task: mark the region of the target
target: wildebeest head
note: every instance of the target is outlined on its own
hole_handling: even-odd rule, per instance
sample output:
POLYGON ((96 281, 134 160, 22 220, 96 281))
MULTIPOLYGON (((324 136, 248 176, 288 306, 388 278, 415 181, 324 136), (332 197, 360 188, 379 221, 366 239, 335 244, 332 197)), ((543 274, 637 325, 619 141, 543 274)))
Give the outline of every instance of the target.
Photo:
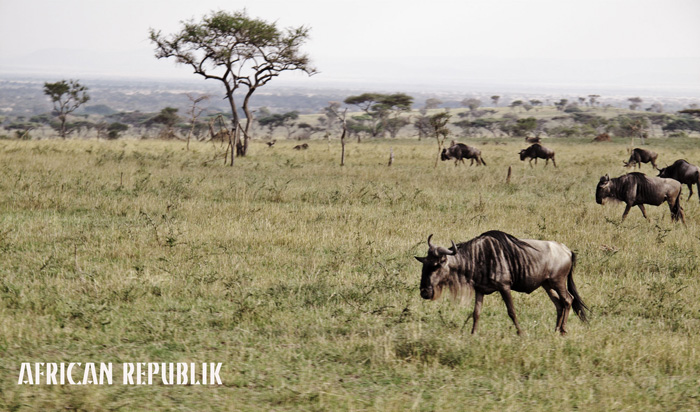
POLYGON ((522 161, 524 161, 526 159, 527 155, 526 151, 527 150, 523 149, 519 152, 521 162, 522 161))
POLYGON ((596 189, 596 200, 597 204, 602 204, 608 198, 612 196, 612 185, 610 177, 606 174, 605 176, 601 177, 596 189))
POLYGON ((433 235, 428 236, 428 244, 429 248, 427 257, 414 257, 423 264, 421 281, 420 286, 420 294, 422 298, 434 300, 440 297, 441 293, 443 287, 450 282, 450 269, 448 263, 448 257, 456 254, 457 248, 453 241, 450 249, 433 245, 430 241, 433 235))
POLYGON ((447 152, 447 149, 443 149, 441 153, 441 160, 443 161, 451 159, 447 152))
POLYGON ((659 173, 658 173, 657 177, 666 178, 673 178, 673 177, 670 171, 670 167, 666 166, 668 167, 666 167, 659 169, 659 173))

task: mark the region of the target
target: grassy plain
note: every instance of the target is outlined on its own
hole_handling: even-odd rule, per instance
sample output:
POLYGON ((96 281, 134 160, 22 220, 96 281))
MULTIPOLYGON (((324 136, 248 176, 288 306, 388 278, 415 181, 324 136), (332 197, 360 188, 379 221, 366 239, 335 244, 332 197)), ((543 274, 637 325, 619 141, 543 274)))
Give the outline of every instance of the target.
MULTIPOLYGON (((513 139, 497 146, 491 139, 466 142, 481 148, 488 167, 454 167, 451 161, 434 166, 435 141, 385 140, 349 144, 346 167, 340 167, 338 142, 311 141, 309 151, 292 151, 293 142, 280 141, 272 150, 259 142, 232 168, 213 158, 221 149, 211 144, 195 143, 188 152, 180 142, 140 141, 0 141, 0 410, 344 410, 659 411, 700 409, 700 283, 700 207, 696 196, 684 203, 688 227, 671 223, 667 206, 647 208, 651 221, 645 221, 636 208, 621 225, 622 205, 597 206, 593 191, 601 174, 620 175, 629 142, 599 143, 553 139, 545 142, 556 151, 559 168, 529 167, 516 157, 524 142, 513 139), (425 254, 427 236, 433 232, 435 244, 464 241, 493 228, 519 236, 561 241, 579 254, 574 274, 580 294, 593 312, 588 326, 571 315, 567 337, 554 334, 555 309, 543 291, 513 296, 524 336, 518 338, 499 296, 486 296, 479 333, 472 337, 464 326, 473 302, 423 301, 418 294, 420 267, 412 256, 425 254), (120 362, 222 362, 222 386, 124 386, 120 380, 120 362), (114 362, 115 378, 112 386, 17 385, 21 362, 114 362), (505 183, 507 166, 514 168, 510 184, 505 183), (393 166, 387 167, 390 148, 396 153, 393 166)), ((700 148, 696 140, 650 139, 662 166, 682 157, 698 164, 700 148)))

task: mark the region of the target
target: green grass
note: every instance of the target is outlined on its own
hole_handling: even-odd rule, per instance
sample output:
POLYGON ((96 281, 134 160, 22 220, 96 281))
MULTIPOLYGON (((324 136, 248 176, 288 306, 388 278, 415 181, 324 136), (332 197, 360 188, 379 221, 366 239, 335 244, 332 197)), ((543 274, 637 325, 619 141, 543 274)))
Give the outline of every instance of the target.
MULTIPOLYGON (((651 221, 645 221, 637 208, 620 224, 623 205, 598 206, 593 197, 600 175, 620 176, 629 141, 593 145, 589 140, 547 140, 546 145, 556 150, 559 168, 530 167, 518 160, 517 151, 527 146, 519 139, 500 146, 480 139, 469 142, 480 147, 488 167, 454 167, 452 162, 435 163, 435 141, 390 140, 349 144, 345 168, 339 166, 339 144, 311 140, 309 151, 292 151, 293 142, 280 141, 272 150, 258 142, 232 169, 213 157, 221 150, 212 144, 194 144, 188 153, 179 142, 137 141, 3 141, 0 149, 0 410, 493 410, 502 411, 595 410, 697 410, 700 406, 700 288, 698 284, 700 211, 697 196, 684 203, 687 226, 671 223, 667 206, 646 208, 651 221), (565 338, 554 333, 555 309, 543 291, 513 296, 524 336, 518 337, 499 296, 486 296, 478 335, 471 336, 465 324, 473 302, 425 301, 417 294, 421 268, 412 256, 426 254, 429 233, 436 244, 465 241, 494 228, 517 236, 562 241, 579 255, 574 274, 580 294, 593 312, 590 324, 582 324, 572 313, 565 338), (116 372, 114 386, 17 386, 20 362, 222 362, 222 386, 124 386, 116 372), (394 166, 386 167, 391 147, 395 154, 394 166), (510 184, 504 183, 509 165, 514 169, 510 184)), ((700 153, 696 140, 651 140, 650 147, 659 153, 660 167, 682 157, 698 164, 700 153)))

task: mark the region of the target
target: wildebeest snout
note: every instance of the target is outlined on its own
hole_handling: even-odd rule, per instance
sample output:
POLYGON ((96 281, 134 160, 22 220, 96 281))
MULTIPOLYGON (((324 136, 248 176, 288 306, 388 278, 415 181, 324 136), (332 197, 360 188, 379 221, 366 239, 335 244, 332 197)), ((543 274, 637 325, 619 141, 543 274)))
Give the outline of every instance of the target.
POLYGON ((600 205, 603 204, 603 199, 601 195, 597 193, 596 196, 596 203, 600 205))
POLYGON ((420 289, 420 294, 423 299, 428 299, 428 300, 433 298, 434 292, 432 286, 428 286, 420 289))

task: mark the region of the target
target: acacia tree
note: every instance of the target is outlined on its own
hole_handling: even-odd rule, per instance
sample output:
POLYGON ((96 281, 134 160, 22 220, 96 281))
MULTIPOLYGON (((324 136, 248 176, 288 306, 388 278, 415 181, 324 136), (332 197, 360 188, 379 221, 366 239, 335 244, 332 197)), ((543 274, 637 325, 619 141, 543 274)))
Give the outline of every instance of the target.
POLYGON ((437 167, 444 144, 445 141, 450 133, 448 125, 451 115, 448 111, 435 114, 428 117, 428 121, 430 132, 436 139, 438 147, 437 155, 435 161, 434 167, 437 167))
POLYGON ((205 100, 208 100, 210 96, 206 95, 202 95, 198 97, 195 97, 189 94, 186 95, 192 104, 188 113, 190 116, 191 125, 187 137, 187 142, 186 149, 189 150, 190 139, 198 125, 197 121, 199 117, 204 111, 205 109, 197 106, 199 103, 205 100))
POLYGON ((259 118, 258 122, 261 127, 267 127, 269 131, 270 137, 272 134, 274 129, 281 127, 285 128, 287 131, 287 139, 291 138, 292 132, 292 128, 296 125, 296 121, 299 117, 299 113, 297 111, 293 111, 282 114, 271 114, 267 116, 259 118))
POLYGON ((633 97, 627 99, 630 103, 630 107, 629 105, 630 110, 637 110, 641 104, 643 100, 639 97, 633 97))
POLYGON ((249 107, 251 97, 258 88, 266 84, 273 78, 286 71, 300 70, 310 75, 317 71, 311 66, 309 57, 299 50, 309 37, 309 29, 303 26, 281 30, 273 23, 249 17, 245 11, 232 12, 217 11, 203 17, 201 22, 185 21, 181 30, 169 36, 162 35, 160 31, 150 30, 150 39, 156 46, 156 58, 175 58, 177 63, 188 65, 199 75, 207 79, 219 80, 225 86, 225 96, 229 103, 232 115, 232 131, 229 144, 231 158, 230 165, 234 165, 234 153, 243 157, 247 152, 249 137, 248 132, 252 119, 252 112, 249 107), (242 108, 246 115, 246 127, 242 128, 236 100, 234 95, 236 91, 245 92, 242 108), (245 135, 241 140, 241 131, 245 135))
POLYGON ((55 83, 51 83, 45 82, 43 91, 45 95, 49 96, 53 104, 53 114, 58 117, 60 122, 59 131, 60 136, 65 139, 70 132, 66 126, 67 116, 91 99, 87 93, 88 88, 82 85, 77 81, 71 80, 67 81, 63 80, 55 83))
POLYGON ((399 120, 401 113, 409 111, 413 102, 413 98, 403 93, 388 94, 372 93, 365 93, 357 96, 351 96, 345 99, 344 103, 357 106, 366 114, 361 118, 355 117, 356 120, 366 120, 369 124, 369 132, 372 137, 376 137, 386 131, 390 131, 395 137, 396 127, 400 128, 408 124, 408 121, 399 120))
POLYGON ((148 124, 160 124, 164 126, 160 132, 159 137, 163 139, 170 139, 176 137, 173 129, 176 123, 180 121, 180 118, 177 113, 179 109, 171 107, 167 107, 162 109, 159 114, 148 120, 148 124))

